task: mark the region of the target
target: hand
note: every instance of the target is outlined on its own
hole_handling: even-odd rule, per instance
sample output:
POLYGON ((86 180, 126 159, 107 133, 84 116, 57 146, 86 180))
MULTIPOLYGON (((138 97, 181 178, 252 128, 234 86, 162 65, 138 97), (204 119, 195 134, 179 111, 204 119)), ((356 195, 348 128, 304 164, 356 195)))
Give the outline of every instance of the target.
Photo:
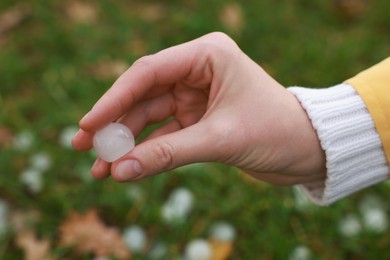
POLYGON ((110 173, 115 180, 120 181, 136 180, 172 169, 187 164, 198 162, 221 162, 240 168, 256 178, 275 184, 291 184, 304 183, 325 178, 325 157, 313 128, 305 112, 295 97, 273 79, 239 49, 233 40, 221 33, 212 33, 193 41, 164 50, 153 55, 143 57, 134 63, 97 102, 92 109, 80 122, 80 129, 72 141, 76 150, 84 151, 91 148, 94 132, 112 121, 118 121, 128 126, 137 137, 146 126, 172 118, 169 122, 156 129, 148 138, 123 157, 110 164, 98 158, 91 170, 93 176, 99 179, 107 177, 110 173))

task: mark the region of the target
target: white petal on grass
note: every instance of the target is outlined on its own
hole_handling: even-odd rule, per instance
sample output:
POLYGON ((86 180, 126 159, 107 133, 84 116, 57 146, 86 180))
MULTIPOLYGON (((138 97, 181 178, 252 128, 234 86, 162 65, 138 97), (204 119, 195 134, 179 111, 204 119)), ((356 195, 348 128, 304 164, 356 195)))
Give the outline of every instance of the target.
POLYGON ((72 146, 71 142, 74 136, 78 130, 79 128, 76 126, 66 126, 60 133, 59 138, 59 142, 62 147, 67 148, 72 148, 72 146))
POLYGON ((8 225, 8 216, 9 214, 8 205, 4 200, 0 199, 0 238, 6 233, 8 225))
POLYGON ((222 222, 218 222, 213 225, 210 230, 210 238, 219 241, 234 241, 235 237, 235 231, 234 227, 230 224, 226 222, 220 221, 222 222))
POLYGON ((308 260, 312 258, 312 254, 310 249, 306 246, 302 245, 298 246, 292 251, 292 252, 289 257, 289 260, 308 260))
POLYGON ((142 188, 135 184, 131 184, 133 185, 129 185, 127 189, 126 194, 130 199, 138 202, 143 200, 145 196, 144 191, 143 192, 142 188))
POLYGON ((363 220, 366 230, 377 233, 381 233, 385 232, 388 228, 388 220, 387 215, 385 211, 381 209, 370 209, 363 213, 363 220))
POLYGON ((357 216, 355 215, 350 214, 341 219, 341 220, 338 225, 339 232, 344 236, 350 238, 359 235, 362 230, 362 226, 357 216))
POLYGON ((188 215, 192 209, 194 200, 191 191, 186 188, 181 187, 176 189, 172 192, 167 200, 162 207, 161 211, 162 217, 166 222, 171 223, 182 223, 188 215))
POLYGON ((41 171, 43 172, 47 170, 51 167, 52 163, 52 159, 50 155, 48 153, 44 152, 40 152, 38 153, 33 155, 30 159, 30 163, 31 167, 39 171, 41 171))
POLYGON ((168 253, 168 249, 166 245, 164 243, 160 242, 158 242, 153 245, 148 254, 148 259, 156 260, 160 259, 164 259, 166 258, 168 253))
POLYGON ((14 137, 13 144, 14 148, 21 151, 25 151, 29 150, 32 146, 34 142, 34 136, 32 132, 28 131, 24 131, 19 133, 14 137))
POLYGON ((201 239, 196 239, 191 241, 186 245, 184 259, 187 260, 210 260, 212 256, 212 250, 207 240, 201 239))
POLYGON ((21 173, 20 178, 20 182, 27 187, 28 190, 35 194, 40 192, 43 188, 43 176, 42 172, 31 168, 32 169, 28 169, 21 173))
POLYGON ((136 225, 133 225, 128 227, 124 230, 123 237, 123 238, 126 244, 133 252, 138 253, 142 251, 145 247, 146 243, 146 235, 144 231, 141 227, 136 225))
POLYGON ((385 232, 388 228, 388 219, 386 210, 385 210, 383 201, 378 197, 369 195, 364 198, 359 205, 359 209, 362 215, 363 224, 365 229, 371 232, 377 233, 381 233, 385 232))

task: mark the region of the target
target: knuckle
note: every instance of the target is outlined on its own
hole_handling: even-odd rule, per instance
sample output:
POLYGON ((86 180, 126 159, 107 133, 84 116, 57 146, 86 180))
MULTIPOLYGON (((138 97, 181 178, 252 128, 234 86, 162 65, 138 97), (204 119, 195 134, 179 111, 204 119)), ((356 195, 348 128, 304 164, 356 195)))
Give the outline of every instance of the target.
POLYGON ((215 42, 216 41, 226 42, 230 42, 234 41, 225 33, 221 32, 213 32, 208 34, 207 33, 206 38, 210 38, 210 40, 215 42))
POLYGON ((144 56, 140 58, 137 59, 134 63, 134 65, 149 65, 151 61, 150 62, 151 58, 151 55, 147 55, 145 56, 144 56))
POLYGON ((204 37, 203 44, 204 44, 205 50, 214 51, 229 50, 229 51, 233 49, 238 49, 238 47, 234 40, 231 38, 226 34, 222 32, 215 32, 208 34, 204 37))
POLYGON ((148 55, 140 58, 135 61, 132 66, 133 68, 135 67, 150 70, 152 70, 152 63, 153 65, 152 59, 152 55, 148 55))
POLYGON ((165 142, 161 143, 156 143, 153 148, 153 150, 155 154, 154 158, 155 160, 154 161, 158 168, 162 170, 168 170, 172 168, 173 168, 174 147, 169 143, 168 142, 165 142))

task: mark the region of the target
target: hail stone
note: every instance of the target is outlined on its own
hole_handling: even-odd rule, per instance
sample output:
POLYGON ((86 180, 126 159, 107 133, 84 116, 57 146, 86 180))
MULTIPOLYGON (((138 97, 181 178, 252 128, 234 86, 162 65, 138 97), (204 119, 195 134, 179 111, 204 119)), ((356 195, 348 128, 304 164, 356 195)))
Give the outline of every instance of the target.
POLYGON ((119 123, 111 123, 104 128, 96 132, 93 139, 93 146, 96 152, 101 159, 107 162, 112 162, 118 159, 127 153, 132 150, 135 144, 134 137, 130 130, 124 125, 119 123))

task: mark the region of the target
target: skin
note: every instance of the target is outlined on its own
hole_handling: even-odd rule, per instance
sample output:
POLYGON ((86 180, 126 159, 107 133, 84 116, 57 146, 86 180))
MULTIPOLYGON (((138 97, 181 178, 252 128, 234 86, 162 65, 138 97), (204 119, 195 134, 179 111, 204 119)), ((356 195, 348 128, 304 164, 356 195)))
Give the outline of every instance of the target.
POLYGON ((124 156, 111 164, 97 159, 90 172, 97 180, 110 176, 120 182, 142 179, 184 165, 197 162, 220 162, 239 168, 256 178, 273 184, 286 185, 299 184, 326 179, 325 156, 315 132, 307 115, 296 98, 239 49, 234 41, 222 33, 211 33, 195 40, 169 48, 152 55, 140 58, 125 72, 121 75, 113 85, 96 103, 80 122, 80 129, 73 139, 73 147, 80 151, 86 151, 92 148, 92 139, 95 131, 114 121, 123 123, 131 129, 135 136, 139 135, 146 126, 172 118, 167 123, 157 129, 145 140, 124 156))

